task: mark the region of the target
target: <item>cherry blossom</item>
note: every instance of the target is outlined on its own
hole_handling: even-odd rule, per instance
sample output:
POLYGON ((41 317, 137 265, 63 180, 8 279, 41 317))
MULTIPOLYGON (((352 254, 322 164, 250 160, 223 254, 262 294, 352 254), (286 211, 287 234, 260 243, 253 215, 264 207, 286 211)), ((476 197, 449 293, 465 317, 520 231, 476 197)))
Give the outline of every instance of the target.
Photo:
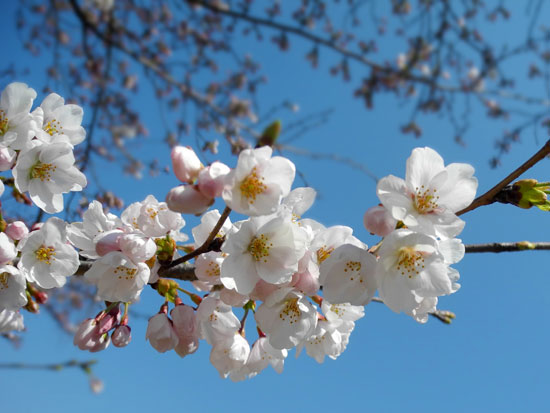
POLYGON ((18 248, 21 252, 21 256, 18 267, 25 276, 28 281, 34 282, 42 288, 58 288, 64 285, 66 281, 66 277, 73 275, 77 270, 79 266, 79 260, 77 251, 67 243, 66 223, 59 218, 53 217, 48 219, 40 229, 30 233, 18 243, 18 248))
POLYGON ((227 175, 226 184, 222 196, 227 205, 237 212, 251 216, 265 215, 276 211, 282 198, 288 194, 295 176, 295 165, 287 159, 282 157, 271 157, 273 148, 265 146, 257 149, 244 149, 239 156, 236 168, 227 175))
POLYGON ((53 139, 62 136, 73 146, 83 142, 87 133, 81 125, 83 116, 83 110, 80 106, 73 104, 66 104, 63 98, 54 92, 45 97, 40 106, 34 111, 41 110, 43 114, 43 120, 37 131, 37 138, 47 143, 51 143, 53 139))
POLYGON ((10 265, 0 265, 0 311, 5 309, 13 311, 17 311, 27 303, 26 288, 26 282, 25 277, 21 274, 17 268, 10 265))
POLYGON ((474 199, 478 184, 477 179, 473 176, 474 168, 467 164, 455 163, 445 166, 442 158, 435 150, 427 148, 415 148, 408 160, 405 180, 391 175, 381 179, 377 186, 377 193, 382 203, 396 220, 400 220, 409 228, 443 238, 451 238, 459 234, 464 226, 464 222, 454 214, 469 205, 474 199))
POLYGON ((41 113, 36 117, 29 113, 36 95, 35 90, 20 82, 12 82, 2 92, 0 98, 0 144, 3 148, 8 147, 14 150, 28 149, 30 146, 30 141, 34 135, 38 128, 38 123, 41 123, 41 113))
POLYGON ((64 142, 57 142, 49 144, 39 144, 20 155, 13 172, 17 189, 22 192, 28 191, 32 200, 38 207, 51 214, 63 211, 63 194, 72 191, 81 191, 86 186, 87 182, 85 175, 74 166, 75 161, 72 144, 64 142))
POLYGON ((298 264, 305 252, 307 235, 303 229, 293 224, 287 214, 281 214, 274 217, 254 217, 242 223, 238 231, 232 234, 226 241, 222 247, 222 251, 228 255, 221 264, 221 282, 228 288, 233 289, 242 294, 250 294, 259 278, 276 285, 291 281, 292 276, 298 269, 298 264))
POLYGON ((297 345, 311 336, 315 330, 317 323, 317 312, 315 307, 300 293, 293 291, 292 288, 283 288, 270 295, 262 305, 257 310, 255 314, 255 318, 259 327, 267 336, 270 344, 277 349, 289 349, 297 345))
POLYGON ((84 275, 84 279, 88 282, 96 285, 98 289, 97 296, 103 300, 113 302, 131 302, 137 299, 150 278, 150 268, 143 262, 135 263, 129 258, 121 252, 115 251, 107 254, 94 262, 91 267, 84 275))
POLYGON ((460 241, 443 244, 446 250, 445 255, 440 251, 438 242, 434 237, 424 234, 405 229, 393 231, 386 239, 378 252, 380 256, 378 270, 380 296, 386 305, 396 312, 404 312, 413 316, 422 306, 423 298, 431 298, 454 293, 460 287, 455 282, 458 277, 458 272, 450 271, 445 257, 456 257, 452 261, 459 257, 464 248, 460 241))

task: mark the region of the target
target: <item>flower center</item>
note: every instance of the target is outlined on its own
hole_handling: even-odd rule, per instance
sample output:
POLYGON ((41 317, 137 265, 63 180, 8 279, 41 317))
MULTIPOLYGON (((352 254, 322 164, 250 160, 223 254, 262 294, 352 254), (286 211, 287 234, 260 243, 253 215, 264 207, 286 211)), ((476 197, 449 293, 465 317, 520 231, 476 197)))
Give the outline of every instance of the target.
POLYGON ((279 318, 283 321, 289 320, 289 324, 293 324, 297 322, 301 316, 301 312, 299 308, 298 302, 298 298, 294 298, 292 299, 286 300, 284 308, 280 311, 279 318))
POLYGON ((9 127, 9 119, 8 119, 4 110, 0 110, 0 135, 3 135, 8 131, 9 127))
POLYGON ((153 220, 158 216, 158 211, 154 208, 150 207, 146 209, 146 211, 150 219, 153 220))
POLYGON ((263 260, 264 263, 267 262, 267 258, 269 255, 269 251, 273 244, 269 242, 268 238, 265 234, 261 234, 260 237, 255 237, 248 246, 247 251, 251 254, 255 261, 263 260))
POLYGON ((242 194, 247 200, 249 204, 253 204, 255 201, 257 196, 263 193, 268 188, 263 182, 264 178, 258 175, 256 167, 254 167, 251 172, 241 183, 239 188, 242 194))
POLYGON ((427 214, 436 211, 439 207, 438 203, 439 198, 436 194, 437 190, 429 188, 427 189, 423 186, 419 187, 421 188, 416 187, 416 193, 413 197, 414 205, 415 209, 421 214, 427 214))
POLYGON ((322 247, 317 250, 317 256, 319 264, 320 264, 329 257, 332 252, 334 251, 334 247, 328 247, 324 244, 322 247))
MULTIPOLYGON (((361 268, 361 263, 357 261, 347 261, 346 264, 344 268, 344 272, 348 273, 349 272, 350 281, 354 281, 355 280, 355 276, 358 276, 360 272, 361 268)), ((363 284, 363 278, 359 276, 359 282, 363 284)))
POLYGON ((0 290, 7 289, 8 287, 8 282, 11 275, 11 274, 7 272, 4 272, 0 274, 0 290))
POLYGON ((117 266, 113 271, 115 275, 117 275, 119 280, 122 279, 131 280, 135 278, 135 274, 137 273, 137 269, 133 268, 130 268, 122 266, 117 266))
POLYGON ((42 163, 39 161, 31 168, 29 173, 30 179, 40 179, 42 182, 51 180, 51 174, 58 168, 55 165, 47 163, 42 163))
POLYGON ((62 129, 63 129, 60 123, 60 122, 55 119, 53 119, 46 123, 46 124, 43 128, 43 130, 49 134, 51 137, 55 134, 61 133, 62 129))
POLYGON ((401 275, 411 278, 416 275, 418 275, 421 270, 425 268, 424 261, 424 257, 422 252, 417 251, 411 247, 401 247, 398 252, 397 270, 401 272, 401 275))
POLYGON ((42 246, 37 250, 35 252, 36 259, 49 265, 50 265, 54 256, 56 255, 55 248, 51 247, 42 246))
POLYGON ((210 261, 207 268, 206 273, 207 276, 212 277, 219 277, 220 275, 220 266, 217 262, 213 261, 210 261))

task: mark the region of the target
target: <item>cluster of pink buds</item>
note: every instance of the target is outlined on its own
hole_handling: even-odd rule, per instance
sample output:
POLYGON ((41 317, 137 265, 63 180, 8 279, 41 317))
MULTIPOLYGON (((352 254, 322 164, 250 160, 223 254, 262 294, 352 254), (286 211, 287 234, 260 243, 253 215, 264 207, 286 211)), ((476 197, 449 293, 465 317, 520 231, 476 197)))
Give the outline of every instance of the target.
POLYGON ((114 347, 125 347, 131 340, 131 329, 128 325, 128 317, 126 313, 121 319, 121 312, 118 302, 110 305, 93 319, 85 319, 79 326, 74 337, 73 343, 82 350, 86 350, 92 352, 97 352, 106 349, 112 341, 114 347), (111 335, 108 334, 112 331, 111 335))
POLYGON ((207 210, 210 205, 214 202, 214 198, 221 196, 225 182, 225 176, 230 172, 230 168, 226 165, 217 161, 206 167, 203 166, 196 154, 191 148, 182 146, 177 146, 172 149, 171 156, 173 169, 176 176, 183 184, 172 189, 168 194, 166 198, 166 203, 171 210, 176 212, 194 214, 201 214, 207 210))

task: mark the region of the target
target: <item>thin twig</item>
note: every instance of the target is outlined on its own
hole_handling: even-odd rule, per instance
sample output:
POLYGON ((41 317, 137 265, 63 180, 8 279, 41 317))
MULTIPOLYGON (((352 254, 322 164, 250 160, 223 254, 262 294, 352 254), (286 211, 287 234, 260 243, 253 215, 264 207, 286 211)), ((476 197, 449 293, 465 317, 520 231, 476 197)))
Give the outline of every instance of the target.
POLYGON ((17 362, 11 363, 0 363, 0 369, 23 369, 46 370, 50 370, 57 371, 61 370, 65 368, 71 368, 73 367, 80 368, 88 372, 91 366, 97 363, 97 360, 80 361, 74 360, 69 360, 69 361, 60 363, 46 364, 37 364, 17 362))
MULTIPOLYGON (((429 312, 428 314, 433 317, 446 324, 451 324, 452 320, 456 317, 454 313, 450 311, 446 310, 437 310, 437 309, 433 312, 429 312)), ((381 303, 383 304, 383 300, 379 297, 375 297, 371 300, 374 302, 381 303)))
POLYGON ((173 261, 162 269, 167 269, 172 268, 180 264, 188 261, 208 251, 212 242, 217 235, 220 230, 231 212, 231 208, 226 206, 218 221, 206 240, 200 247, 196 249, 192 252, 173 261))
POLYGON ((491 204, 495 202, 495 197, 500 191, 525 172, 531 168, 550 153, 550 139, 540 150, 524 163, 491 189, 476 199, 467 207, 457 212, 456 215, 458 216, 482 206, 491 204))
POLYGON ((533 250, 550 250, 550 242, 540 242, 534 243, 527 241, 522 241, 518 242, 491 243, 479 244, 471 244, 465 245, 465 253, 485 253, 490 252, 490 253, 513 252, 533 250))

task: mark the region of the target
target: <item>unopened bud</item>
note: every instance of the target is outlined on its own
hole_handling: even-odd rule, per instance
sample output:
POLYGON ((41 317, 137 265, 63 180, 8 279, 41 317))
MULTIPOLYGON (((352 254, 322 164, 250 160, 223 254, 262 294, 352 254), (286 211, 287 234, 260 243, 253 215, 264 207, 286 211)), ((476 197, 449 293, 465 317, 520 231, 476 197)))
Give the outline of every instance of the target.
POLYGON ((198 188, 203 195, 208 198, 215 198, 221 196, 225 183, 225 176, 230 173, 230 168, 226 165, 217 161, 199 172, 197 184, 198 188))
POLYGON ((166 202, 169 209, 175 212, 193 214, 198 215, 207 210, 210 205, 214 202, 214 200, 203 195, 196 186, 188 185, 182 185, 171 189, 166 198, 166 202))
POLYGON ((512 204, 524 209, 528 209, 534 206, 546 211, 550 210, 550 203, 547 198, 547 195, 550 194, 550 182, 539 182, 534 179, 524 179, 516 182, 512 185, 505 188, 495 197, 498 202, 512 204))
POLYGON ((197 178, 199 173, 203 166, 194 151, 190 147, 176 146, 172 149, 171 156, 173 168, 176 177, 183 182, 192 183, 197 178))
POLYGON ((397 220, 393 218, 387 209, 384 206, 378 205, 368 209, 364 215, 364 226, 371 234, 375 234, 381 236, 385 236, 392 232, 396 228, 397 220))
POLYGON ((5 230, 6 234, 13 240, 17 240, 18 241, 25 237, 28 233, 29 231, 25 223, 21 221, 16 221, 7 225, 7 226, 5 230))
POLYGON ((120 348, 126 346, 130 343, 131 339, 131 328, 126 325, 121 325, 116 327, 111 336, 111 340, 113 345, 120 348))

